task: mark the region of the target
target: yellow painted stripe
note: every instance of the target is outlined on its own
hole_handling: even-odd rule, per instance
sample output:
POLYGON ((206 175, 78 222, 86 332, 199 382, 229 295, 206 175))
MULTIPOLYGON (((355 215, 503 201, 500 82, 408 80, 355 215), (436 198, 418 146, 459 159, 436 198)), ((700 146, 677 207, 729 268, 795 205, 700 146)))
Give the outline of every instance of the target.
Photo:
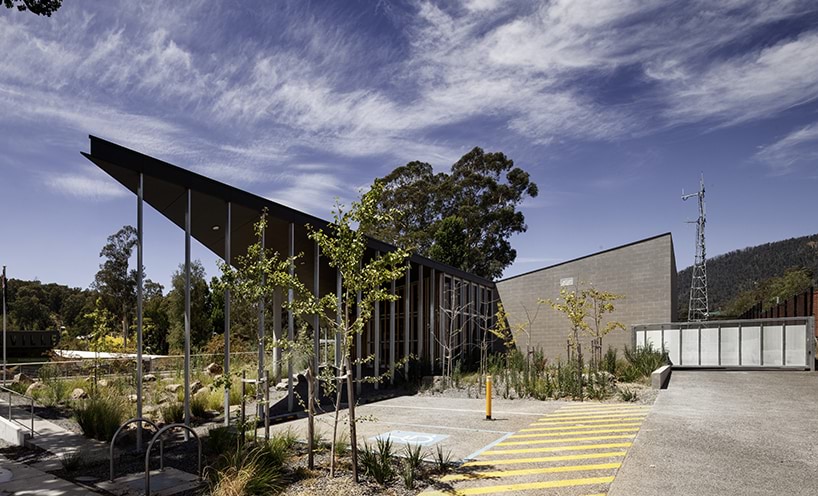
POLYGON ((608 436, 576 437, 574 438, 548 439, 533 439, 524 441, 506 442, 499 443, 495 446, 531 445, 536 444, 556 443, 571 442, 594 441, 618 439, 633 439, 635 435, 610 435, 608 436))
POLYGON ((639 431, 639 427, 629 428, 592 430, 599 428, 598 427, 589 427, 590 430, 570 430, 566 432, 553 432, 551 433, 512 435, 508 438, 532 438, 555 437, 578 435, 598 434, 621 433, 625 433, 629 432, 633 433, 639 431))
POLYGON ((653 405, 639 405, 624 403, 585 403, 580 405, 570 405, 564 406, 558 409, 559 411, 568 410, 578 410, 600 408, 619 408, 651 406, 653 405))
POLYGON ((559 480, 515 484, 501 485, 495 485, 480 487, 457 489, 453 491, 439 491, 423 493, 429 495, 449 495, 464 496, 484 494, 492 494, 516 491, 554 488, 571 487, 586 485, 603 484, 609 484, 614 480, 614 476, 602 477, 559 480))
POLYGON ((504 450, 496 450, 486 451, 481 454, 485 455, 502 455, 526 453, 559 452, 557 451, 571 451, 597 449, 625 448, 629 447, 633 444, 629 442, 624 442, 622 443, 608 443, 584 445, 563 446, 557 447, 531 448, 504 450))
POLYGON ((617 469, 621 467, 621 462, 611 463, 549 467, 529 469, 522 469, 503 471, 476 472, 463 474, 455 474, 443 477, 439 480, 442 482, 448 482, 494 478, 510 477, 519 476, 569 472, 617 469))
POLYGON ((560 412, 553 413, 545 415, 547 418, 551 418, 573 416, 581 416, 594 415, 618 413, 642 413, 647 412, 651 409, 648 407, 643 408, 623 409, 592 410, 582 411, 560 412))
MULTIPOLYGON (((631 422, 627 423, 622 423, 598 425, 568 425, 552 427, 521 429, 521 431, 565 431, 578 430, 599 429, 613 427, 637 427, 641 426, 641 422, 631 422)), ((522 434, 516 434, 510 437, 518 437, 522 434)))
POLYGON ((575 420, 598 419, 619 418, 623 417, 644 416, 648 413, 646 412, 629 412, 625 413, 619 413, 584 415, 574 415, 562 417, 543 417, 538 420, 542 421, 556 421, 575 420))
POLYGON ((512 459, 486 460, 478 460, 464 463, 460 466, 466 467, 479 466, 511 465, 514 464, 537 463, 544 463, 562 461, 571 461, 589 459, 611 458, 624 457, 627 453, 624 451, 615 451, 613 452, 577 454, 575 455, 561 455, 541 457, 512 459))
MULTIPOLYGON (((578 420, 566 421, 542 422, 536 422, 530 425, 538 428, 548 426, 571 426, 569 425, 581 426, 589 424, 601 424, 614 425, 618 422, 642 422, 646 417, 627 417, 629 418, 611 419, 600 419, 577 421, 578 420)), ((532 430, 528 428, 524 429, 520 431, 532 430)))

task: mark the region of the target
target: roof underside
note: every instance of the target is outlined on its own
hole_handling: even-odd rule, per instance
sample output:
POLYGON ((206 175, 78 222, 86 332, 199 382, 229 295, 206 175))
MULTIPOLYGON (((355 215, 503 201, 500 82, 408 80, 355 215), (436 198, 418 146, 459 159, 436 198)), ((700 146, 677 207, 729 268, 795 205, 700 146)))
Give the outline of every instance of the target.
MULTIPOLYGON (((94 136, 90 136, 90 153, 81 153, 87 158, 136 195, 138 187, 139 173, 143 174, 143 193, 144 201, 180 228, 185 229, 186 191, 191 190, 191 236, 224 260, 227 213, 227 203, 231 204, 232 219, 231 250, 232 257, 246 253, 248 247, 255 241, 254 225, 265 207, 269 213, 266 246, 283 253, 287 252, 287 225, 292 222, 298 226, 310 225, 319 229, 329 225, 327 221, 195 173, 94 136)), ((410 261, 465 279, 492 287, 494 282, 414 254, 410 261)), ((392 245, 370 238, 368 247, 374 251, 388 252, 396 249, 392 245)))

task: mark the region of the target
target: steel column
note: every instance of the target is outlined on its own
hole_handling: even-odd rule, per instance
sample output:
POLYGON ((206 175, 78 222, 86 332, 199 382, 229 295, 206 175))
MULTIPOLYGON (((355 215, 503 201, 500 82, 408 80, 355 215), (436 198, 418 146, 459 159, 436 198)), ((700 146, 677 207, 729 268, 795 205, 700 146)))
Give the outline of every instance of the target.
MULTIPOLYGON (((390 384, 394 385, 396 351, 395 349, 396 323, 396 303, 394 299, 389 301, 390 307, 389 341, 389 362, 390 384)), ((392 280, 390 293, 394 298, 396 294, 396 284, 395 280, 392 280)))
MULTIPOLYGON (((229 288, 225 288, 224 299, 224 354, 223 377, 230 379, 230 329, 231 307, 231 296, 229 288)), ((231 263, 232 213, 232 202, 227 202, 225 229, 225 262, 229 267, 231 263)), ((231 381, 227 380, 225 383, 224 406, 224 426, 230 426, 230 397, 231 381)))
POLYGON ((410 344, 411 332, 410 325, 411 321, 410 317, 411 307, 410 309, 411 295, 411 264, 409 264, 406 271, 404 297, 405 301, 404 302, 404 354, 403 359, 405 360, 404 367, 404 373, 405 379, 408 379, 409 367, 410 344))
MULTIPOLYGON (((287 377, 288 400, 288 411, 291 412, 294 410, 294 388, 292 374, 293 376, 293 359, 291 353, 287 361, 288 379, 287 377)), ((291 344, 294 340, 294 314, 292 309, 292 305, 294 301, 294 288, 290 286, 288 289, 288 338, 291 344)), ((294 223, 290 223, 288 235, 288 256, 290 257, 289 272, 290 276, 294 278, 295 272, 295 268, 293 258, 295 256, 294 241, 294 223)))
POLYGON ((190 344, 191 338, 190 334, 191 330, 191 221, 192 193, 189 187, 186 192, 185 227, 185 297, 184 320, 184 420, 185 426, 190 426, 190 344))
MULTIPOLYGON (((142 360, 143 340, 143 305, 144 301, 143 278, 143 215, 144 193, 144 175, 140 172, 138 181, 137 202, 137 347, 136 381, 137 395, 136 416, 142 418, 143 400, 142 382, 143 380, 142 360)), ((141 423, 137 424, 136 441, 137 452, 142 450, 142 443, 143 431, 141 423)))

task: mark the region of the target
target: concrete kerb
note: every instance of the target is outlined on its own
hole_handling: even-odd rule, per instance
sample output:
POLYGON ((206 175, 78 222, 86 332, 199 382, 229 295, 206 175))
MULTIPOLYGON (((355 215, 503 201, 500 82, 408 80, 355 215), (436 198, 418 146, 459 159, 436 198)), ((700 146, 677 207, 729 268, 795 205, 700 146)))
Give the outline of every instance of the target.
POLYGON ((670 365, 666 365, 659 368, 652 372, 651 377, 651 385, 653 389, 667 389, 671 374, 672 369, 670 365))

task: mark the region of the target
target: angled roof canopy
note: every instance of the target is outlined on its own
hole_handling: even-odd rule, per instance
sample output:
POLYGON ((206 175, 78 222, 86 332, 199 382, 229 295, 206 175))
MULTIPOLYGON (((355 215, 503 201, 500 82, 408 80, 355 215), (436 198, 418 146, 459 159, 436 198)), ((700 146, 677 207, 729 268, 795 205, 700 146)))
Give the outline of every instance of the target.
MULTIPOLYGON (((173 223, 184 230, 186 190, 191 189, 191 235, 218 256, 224 259, 225 247, 226 203, 231 202, 232 218, 232 233, 231 242, 233 254, 243 254, 255 240, 252 227, 265 207, 269 214, 267 246, 285 253, 286 236, 276 234, 286 232, 286 225, 292 223, 302 226, 309 224, 318 229, 328 226, 328 221, 313 216, 119 145, 94 136, 90 136, 90 153, 81 152, 87 158, 132 192, 137 193, 139 173, 143 174, 144 200, 173 223)), ((493 286, 492 281, 418 255, 412 255, 411 261, 477 283, 493 286)), ((392 245, 370 238, 369 249, 385 252, 396 248, 392 245)))

